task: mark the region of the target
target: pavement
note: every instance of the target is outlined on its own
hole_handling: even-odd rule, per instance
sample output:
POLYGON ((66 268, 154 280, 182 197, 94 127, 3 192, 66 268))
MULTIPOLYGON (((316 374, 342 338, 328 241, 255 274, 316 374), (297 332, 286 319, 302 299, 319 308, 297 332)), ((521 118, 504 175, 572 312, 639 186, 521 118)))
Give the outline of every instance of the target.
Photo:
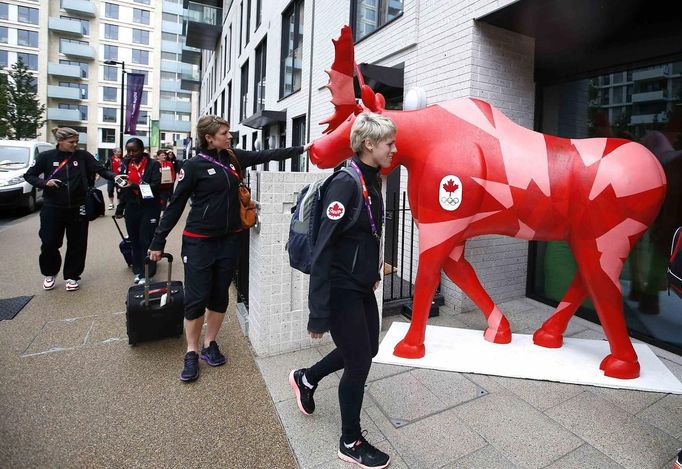
MULTIPOLYGON (((256 358, 235 317, 235 304, 231 304, 218 340, 229 359, 225 367, 211 368, 202 363, 200 380, 188 385, 177 380, 184 350, 184 340, 171 339, 130 347, 126 342, 124 300, 132 275, 118 252, 118 234, 106 216, 91 223, 87 264, 79 292, 66 292, 61 277, 55 290, 43 292, 37 261, 39 248, 37 215, 32 215, 0 230, 0 298, 36 295, 15 318, 0 323, 0 467, 148 467, 321 468, 352 467, 335 457, 340 428, 337 392, 340 372, 325 378, 316 392, 316 411, 311 417, 300 414, 287 380, 290 369, 309 366, 331 350, 331 343, 270 357, 256 358)), ((391 468, 587 468, 670 469, 677 450, 682 446, 682 396, 412 368, 374 363, 368 380, 361 420, 369 441, 392 455, 391 468)), ((516 333, 532 333, 552 311, 549 307, 527 298, 500 304, 516 333)), ((481 330, 485 323, 478 311, 456 314, 445 307, 428 324, 481 330)), ((566 336, 593 339, 604 338, 599 326, 574 317, 566 336)), ((665 365, 682 380, 682 358, 651 346, 665 365)), ((167 251, 179 255, 180 227, 170 236, 167 251)), ((383 318, 382 336, 393 321, 406 321, 400 315, 383 318)), ((182 279, 182 264, 175 262, 172 278, 182 279)), ((166 276, 166 267, 162 264, 156 279, 166 276)))

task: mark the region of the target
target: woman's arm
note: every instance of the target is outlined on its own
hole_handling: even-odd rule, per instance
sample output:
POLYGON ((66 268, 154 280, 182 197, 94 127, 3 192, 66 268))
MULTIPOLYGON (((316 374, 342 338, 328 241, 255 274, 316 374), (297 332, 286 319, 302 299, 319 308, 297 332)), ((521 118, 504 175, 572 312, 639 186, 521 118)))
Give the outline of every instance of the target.
POLYGON ((167 236, 177 223, 180 218, 191 195, 194 189, 193 164, 189 161, 183 167, 178 176, 178 182, 158 225, 155 232, 154 237, 148 250, 156 252, 153 256, 150 253, 151 260, 160 260, 154 258, 162 252, 165 246, 167 236))
POLYGON ((297 147, 292 147, 268 150, 254 151, 248 151, 237 149, 233 150, 242 168, 264 163, 271 161, 282 161, 300 155, 305 151, 306 147, 302 146, 295 146, 297 147))

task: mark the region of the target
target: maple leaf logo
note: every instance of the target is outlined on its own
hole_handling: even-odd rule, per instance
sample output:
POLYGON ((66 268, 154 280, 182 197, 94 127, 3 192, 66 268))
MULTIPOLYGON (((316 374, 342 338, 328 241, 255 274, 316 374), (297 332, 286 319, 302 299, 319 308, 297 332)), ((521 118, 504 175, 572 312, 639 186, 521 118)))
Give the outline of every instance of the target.
POLYGON ((332 202, 329 206, 327 210, 328 217, 331 219, 337 219, 341 218, 344 214, 345 209, 343 205, 338 202, 332 202))
POLYGON ((451 193, 455 192, 459 187, 451 178, 450 180, 448 180, 446 184, 443 184, 443 188, 446 192, 451 193))

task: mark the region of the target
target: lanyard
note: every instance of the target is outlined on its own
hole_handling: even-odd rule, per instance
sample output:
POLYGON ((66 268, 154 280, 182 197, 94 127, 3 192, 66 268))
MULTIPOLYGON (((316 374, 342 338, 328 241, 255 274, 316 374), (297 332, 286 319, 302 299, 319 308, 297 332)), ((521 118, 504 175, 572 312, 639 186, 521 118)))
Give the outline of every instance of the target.
POLYGON ((242 178, 240 174, 234 169, 231 167, 227 166, 206 154, 202 153, 198 153, 198 156, 210 162, 219 166, 225 170, 228 171, 234 176, 241 182, 242 178))
POLYGON ((132 160, 131 159, 130 164, 135 170, 139 177, 141 183, 146 169, 147 160, 144 156, 139 164, 137 164, 132 160))
POLYGON ((47 179, 49 180, 61 169, 67 164, 70 159, 72 155, 70 155, 66 157, 49 176, 47 179))
POLYGON ((368 215, 372 231, 372 234, 376 237, 378 236, 378 232, 377 227, 375 222, 370 208, 371 202, 369 196, 368 190, 366 186, 365 180, 362 173, 360 169, 352 159, 350 162, 351 165, 357 173, 360 179, 362 187, 363 197, 365 205, 368 215))

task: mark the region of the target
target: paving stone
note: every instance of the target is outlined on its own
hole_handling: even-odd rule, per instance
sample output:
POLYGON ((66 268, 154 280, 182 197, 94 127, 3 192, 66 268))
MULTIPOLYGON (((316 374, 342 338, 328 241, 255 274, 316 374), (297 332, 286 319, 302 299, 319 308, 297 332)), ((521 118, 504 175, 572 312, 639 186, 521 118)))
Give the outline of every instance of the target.
POLYGON ((123 341, 127 344, 126 318, 124 313, 101 314, 94 318, 94 323, 88 338, 88 344, 106 343, 123 341))
POLYGON ((369 374, 367 380, 367 384, 387 377, 409 372, 410 371, 415 369, 413 368, 404 366, 379 363, 372 363, 369 374))
POLYGON ((579 448, 547 466, 547 469, 597 469, 614 468, 618 467, 617 463, 590 445, 584 444, 579 448))
POLYGON ((423 369, 417 369, 412 372, 413 376, 429 389, 444 405, 451 407, 476 398, 481 397, 481 391, 485 392, 482 388, 466 378, 460 373, 446 371, 423 369))
POLYGON ((678 439, 682 439, 682 395, 675 395, 669 394, 655 403, 639 412, 637 416, 641 419, 664 431, 678 439))
POLYGON ((588 328, 580 332, 573 334, 567 336, 574 338, 582 339, 599 340, 606 340, 605 334, 600 330, 596 330, 588 328))
POLYGON ((664 398, 667 395, 663 393, 629 390, 589 386, 588 390, 598 395, 621 408, 631 414, 636 414, 664 398))
POLYGON ((52 321, 47 322, 22 355, 28 355, 73 348, 83 346, 86 342, 88 334, 92 327, 93 323, 93 316, 79 317, 71 319, 52 321))
POLYGON ((677 449, 680 442, 662 431, 632 415, 593 392, 587 391, 547 411, 546 414, 595 448, 627 469, 659 469, 677 449))
MULTIPOLYGON (((294 398, 276 403, 276 408, 284 427, 291 446, 301 468, 313 468, 335 459, 341 434, 341 420, 337 393, 336 389, 326 389, 321 391, 318 389, 315 394, 316 409, 313 415, 307 416, 301 413, 294 398)), ((366 438, 374 444, 378 443, 386 439, 364 409, 361 414, 361 423, 363 430, 367 430, 366 438)))
MULTIPOLYGON (((322 356, 316 349, 312 348, 305 349, 276 356, 261 358, 255 358, 259 368, 274 402, 278 402, 292 398, 293 392, 288 382, 288 374, 293 369, 308 367, 319 361, 322 356)), ((338 378, 334 373, 324 378, 318 385, 318 391, 338 386, 338 378)))
POLYGON ((446 464, 441 469, 489 469, 492 467, 497 467, 507 469, 517 469, 518 467, 513 464, 508 460, 498 451, 493 447, 489 445, 481 449, 467 455, 453 463, 446 464))
POLYGON ((494 376, 493 375, 492 379, 537 409, 543 411, 569 399, 583 392, 583 388, 578 385, 545 381, 494 376))
POLYGON ((434 415, 397 429, 391 424, 377 407, 370 407, 365 410, 399 454, 407 465, 412 468, 437 468, 454 461, 487 445, 485 440, 470 429, 461 421, 457 417, 453 409, 434 415))
POLYGON ((674 375, 678 378, 678 380, 682 381, 682 365, 679 364, 669 360, 665 358, 661 358, 661 360, 673 374, 674 375))
POLYGON ((465 423, 506 456, 512 463, 522 467, 533 468, 542 467, 578 448, 583 442, 560 425, 521 399, 509 392, 501 392, 488 395, 454 408, 453 412, 465 423))

